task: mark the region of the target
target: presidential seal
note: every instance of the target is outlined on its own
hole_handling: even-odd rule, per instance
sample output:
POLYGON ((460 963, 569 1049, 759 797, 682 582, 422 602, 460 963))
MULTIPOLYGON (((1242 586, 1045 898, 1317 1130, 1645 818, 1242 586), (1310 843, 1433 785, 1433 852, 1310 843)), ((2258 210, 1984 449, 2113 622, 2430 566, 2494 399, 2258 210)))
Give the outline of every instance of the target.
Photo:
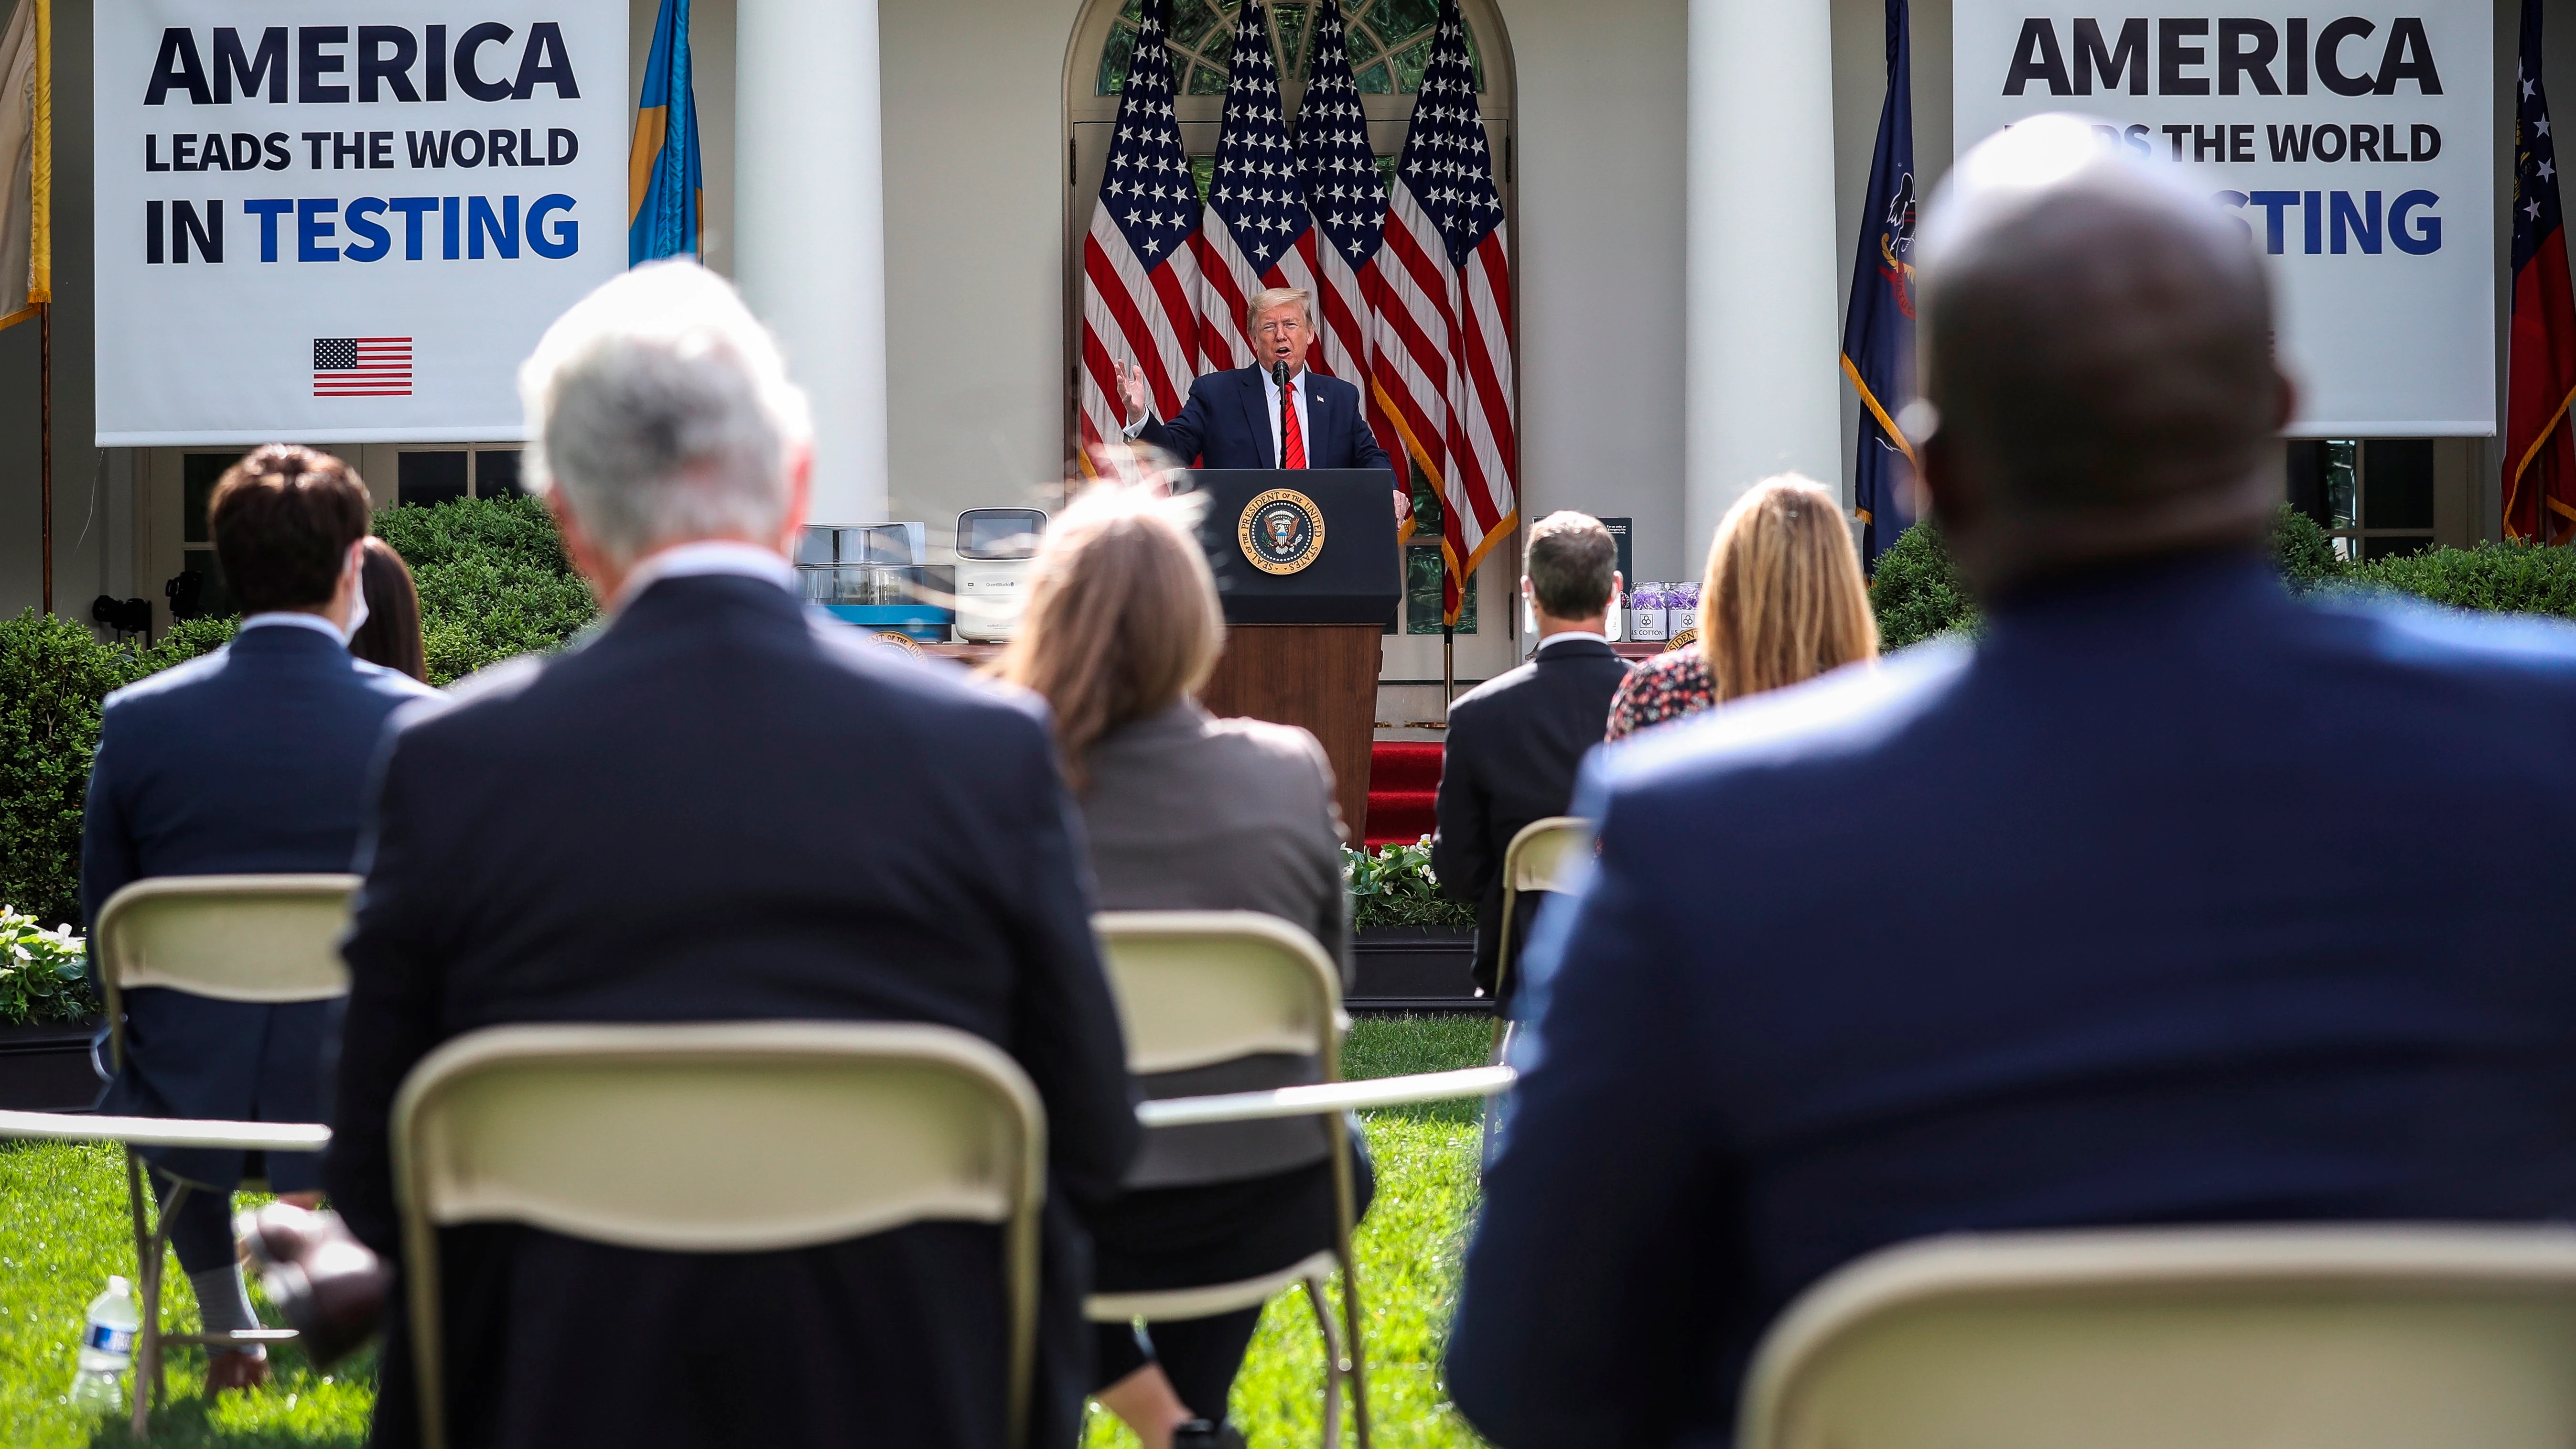
POLYGON ((1312 564, 1324 546, 1326 527, 1319 507, 1309 497, 1294 489, 1274 489, 1256 496, 1247 503, 1239 519, 1238 540, 1242 553, 1252 565, 1275 576, 1298 573, 1312 564))
POLYGON ((881 645, 906 653, 918 656, 925 652, 920 643, 909 635, 898 630, 883 630, 875 633, 875 641, 881 645))
POLYGON ((1700 639, 1700 631, 1695 628, 1681 630, 1668 641, 1664 652, 1675 652, 1695 647, 1700 639))

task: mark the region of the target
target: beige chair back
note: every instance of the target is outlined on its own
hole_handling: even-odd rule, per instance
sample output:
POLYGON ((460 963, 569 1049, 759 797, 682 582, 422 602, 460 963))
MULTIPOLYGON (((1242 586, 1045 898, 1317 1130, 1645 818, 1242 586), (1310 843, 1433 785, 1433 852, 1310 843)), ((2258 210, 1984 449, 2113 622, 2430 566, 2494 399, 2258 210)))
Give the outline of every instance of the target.
POLYGON ((1125 1034, 1130 1072, 1144 1075, 1204 1066, 1270 1052, 1319 1056, 1326 1081, 1338 1078, 1338 1041, 1341 1024, 1339 970, 1309 934, 1280 918, 1244 910, 1104 912, 1093 917, 1125 1034))
POLYGON ((344 874, 159 876, 136 881, 116 892, 101 910, 90 940, 103 979, 114 992, 158 986, 228 1001, 271 1003, 323 1000, 347 994, 349 976, 338 947, 349 926, 351 898, 362 879, 344 874))
MULTIPOLYGON (((949 1028, 903 1023, 750 1022, 682 1025, 524 1025, 485 1029, 447 1042, 407 1077, 393 1109, 394 1168, 413 1280, 435 1284, 437 1227, 479 1221, 521 1222, 582 1239, 667 1253, 784 1250, 859 1237, 930 1219, 1004 1224, 1011 1331, 1009 1378, 1013 1443, 1024 1425, 1034 1351, 1038 1211, 1044 1195, 1045 1123, 1038 1096, 1012 1059, 986 1041, 949 1028)), ((444 1445, 436 1291, 413 1291, 409 1296, 426 1437, 431 1449, 444 1445)))
POLYGON ((2322 1227, 2065 1232, 1932 1239, 1865 1257, 1812 1287, 1769 1331, 1746 1378, 1737 1443, 1744 1449, 2418 1449, 2561 1449, 2576 1442, 2576 1231, 2559 1228, 2322 1227))
POLYGON ((1518 831, 1506 849, 1505 876, 1513 892, 1558 892, 1571 890, 1570 876, 1574 867, 1588 857, 1593 838, 1593 822, 1578 817, 1560 816, 1535 821, 1518 831))

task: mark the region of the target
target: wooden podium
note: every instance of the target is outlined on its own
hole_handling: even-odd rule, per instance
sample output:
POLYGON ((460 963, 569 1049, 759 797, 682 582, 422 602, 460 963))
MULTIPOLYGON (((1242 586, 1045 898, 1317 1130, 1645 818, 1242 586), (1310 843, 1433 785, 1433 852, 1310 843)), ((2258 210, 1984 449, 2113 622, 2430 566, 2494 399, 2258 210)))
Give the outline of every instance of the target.
POLYGON ((1388 473, 1375 470, 1204 470, 1194 473, 1195 491, 1208 500, 1200 528, 1229 627, 1226 650, 1200 698, 1213 715, 1251 717, 1305 728, 1320 741, 1335 773, 1338 806, 1354 845, 1364 831, 1381 641, 1400 599, 1401 578, 1388 473))

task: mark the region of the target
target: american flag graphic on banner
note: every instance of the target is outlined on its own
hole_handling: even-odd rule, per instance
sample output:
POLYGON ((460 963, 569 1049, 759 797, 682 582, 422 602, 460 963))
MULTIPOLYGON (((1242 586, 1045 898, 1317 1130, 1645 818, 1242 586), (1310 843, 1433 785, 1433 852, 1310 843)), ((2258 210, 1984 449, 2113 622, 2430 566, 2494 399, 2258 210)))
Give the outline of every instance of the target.
POLYGON ((1516 523, 1516 433, 1507 240, 1458 0, 1441 0, 1436 29, 1385 220, 1374 375, 1414 455, 1441 484, 1444 508, 1445 618, 1455 623, 1466 577, 1516 523))
POLYGON ((1258 0, 1245 0, 1235 27, 1220 138, 1200 235, 1203 307, 1200 319, 1201 353, 1210 370, 1248 366, 1256 359, 1243 314, 1252 295, 1267 285, 1315 290, 1315 238, 1281 106, 1279 79, 1263 7, 1258 0))
POLYGON ((313 397, 411 397, 413 344, 410 337, 345 337, 313 340, 313 397))
POLYGON ((1347 57, 1345 24, 1337 0, 1320 0, 1309 46, 1308 73, 1297 125, 1298 164, 1307 206, 1319 233, 1314 255, 1318 312, 1318 343, 1309 363, 1318 371, 1357 384, 1369 403, 1368 414, 1381 446, 1392 459, 1405 457, 1403 441, 1369 384, 1378 264, 1386 203, 1357 85, 1347 57))
POLYGON ((1078 385, 1079 425, 1086 469, 1091 448, 1121 435, 1124 425, 1115 370, 1117 362, 1130 361, 1142 366, 1157 415, 1177 417, 1197 369, 1199 274, 1195 238, 1198 202, 1174 110, 1172 72, 1165 40, 1168 0, 1146 0, 1098 200, 1083 248, 1081 374, 1078 385))

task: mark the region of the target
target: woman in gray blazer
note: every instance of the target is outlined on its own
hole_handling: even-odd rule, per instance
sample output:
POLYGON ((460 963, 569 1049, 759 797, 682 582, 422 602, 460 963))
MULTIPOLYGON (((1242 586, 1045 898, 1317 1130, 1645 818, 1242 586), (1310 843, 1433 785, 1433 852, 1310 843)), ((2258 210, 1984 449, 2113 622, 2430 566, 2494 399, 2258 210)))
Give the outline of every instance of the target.
MULTIPOLYGON (((1224 636, 1219 602, 1193 527, 1195 500, 1159 498, 1136 488, 1097 487, 1058 518, 1041 547, 1024 619, 997 672, 1049 699, 1062 768, 1082 812, 1101 909, 1254 910, 1308 930, 1349 976, 1347 907, 1333 775, 1319 744, 1305 730, 1247 719, 1213 719, 1192 696, 1214 667, 1224 636)), ((1334 1219, 1328 1124, 1316 1118, 1155 1130, 1125 1180, 1126 1195, 1095 1224, 1095 1288, 1105 1292, 1135 1292, 1237 1281, 1280 1270, 1332 1244, 1334 1219)), ((1224 1423, 1228 1390, 1260 1318, 1258 1307, 1214 1317, 1097 1328, 1096 1398, 1135 1428, 1147 1449, 1241 1443, 1224 1423)), ((1265 1056, 1148 1077, 1139 1084, 1149 1099, 1259 1089, 1316 1081, 1321 1066, 1311 1057, 1265 1056)), ((1360 1152, 1362 1203, 1370 1181, 1360 1152)))

